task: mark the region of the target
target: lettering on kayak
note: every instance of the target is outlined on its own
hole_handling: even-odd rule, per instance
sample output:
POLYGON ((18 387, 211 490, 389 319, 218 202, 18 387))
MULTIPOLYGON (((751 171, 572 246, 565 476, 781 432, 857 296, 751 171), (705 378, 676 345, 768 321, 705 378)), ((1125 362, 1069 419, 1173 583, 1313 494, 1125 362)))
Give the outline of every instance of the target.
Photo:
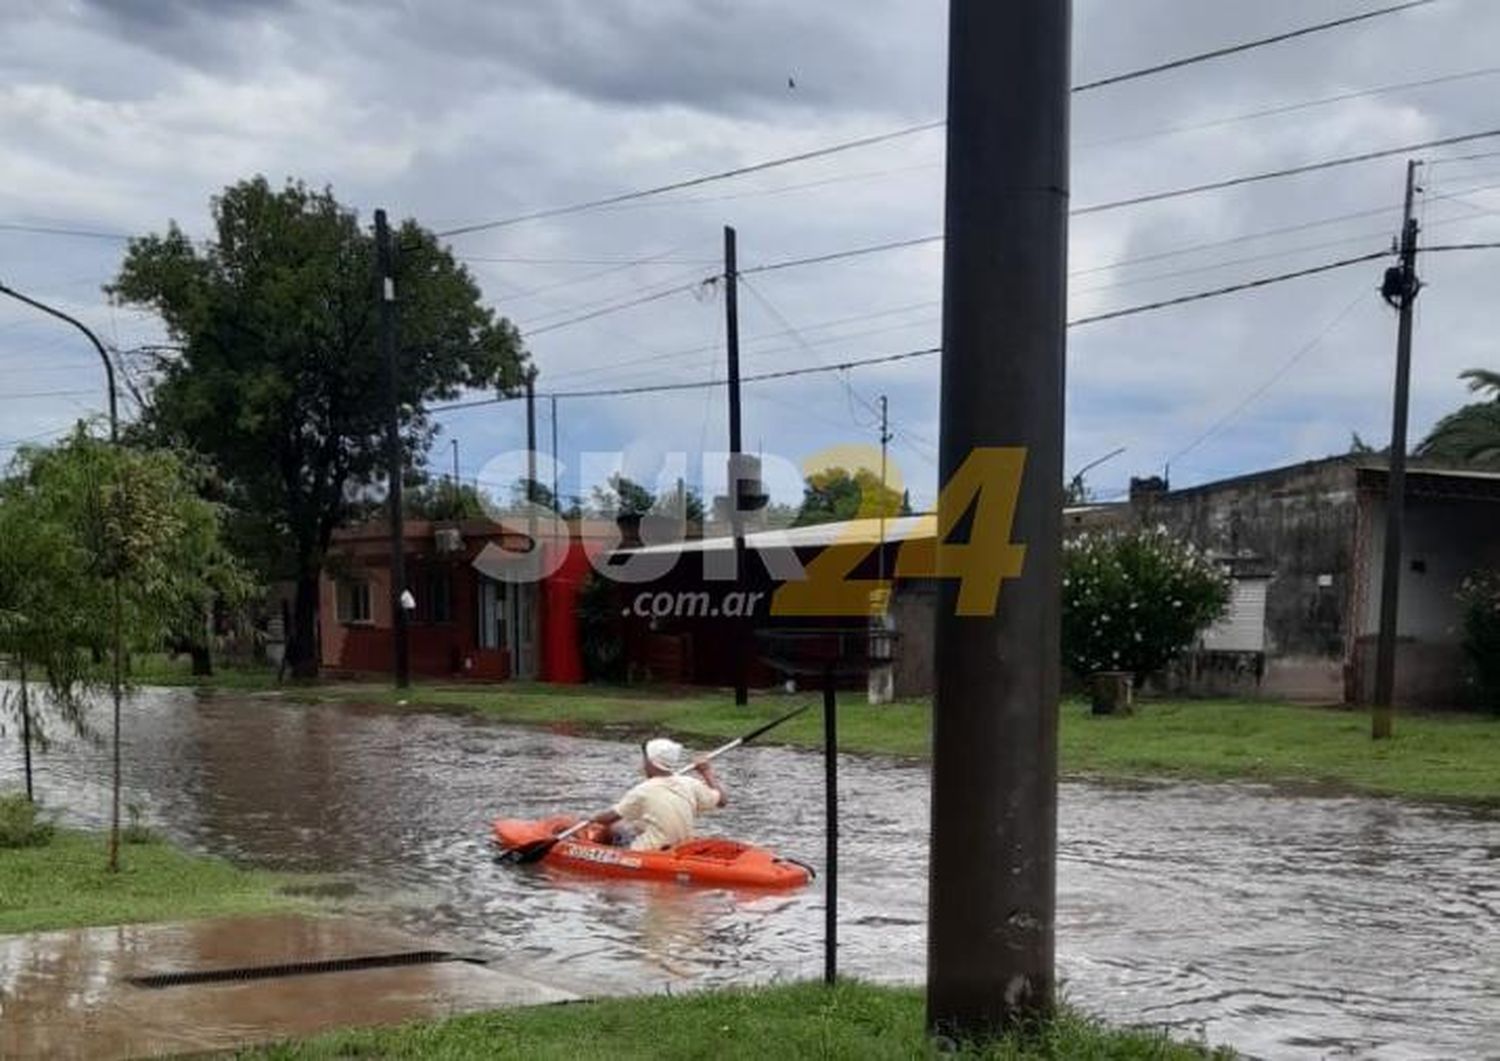
POLYGON ((634 857, 625 853, 603 848, 587 847, 570 843, 563 843, 561 852, 563 856, 580 860, 632 869, 640 869, 644 862, 638 857, 634 857))

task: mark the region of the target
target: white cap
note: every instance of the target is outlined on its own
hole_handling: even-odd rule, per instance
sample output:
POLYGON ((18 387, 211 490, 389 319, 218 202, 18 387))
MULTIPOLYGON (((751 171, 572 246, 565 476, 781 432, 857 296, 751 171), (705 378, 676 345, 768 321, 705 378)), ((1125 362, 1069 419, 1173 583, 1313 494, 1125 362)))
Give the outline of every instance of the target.
POLYGON ((644 753, 647 760, 659 769, 670 772, 680 767, 684 757, 684 747, 677 742, 667 738, 653 738, 644 744, 644 753))

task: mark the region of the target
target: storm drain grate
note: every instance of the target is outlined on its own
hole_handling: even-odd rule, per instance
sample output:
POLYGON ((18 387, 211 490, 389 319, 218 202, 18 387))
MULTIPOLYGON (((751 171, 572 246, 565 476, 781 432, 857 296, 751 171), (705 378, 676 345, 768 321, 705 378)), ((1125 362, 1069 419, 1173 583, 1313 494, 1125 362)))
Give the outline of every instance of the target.
POLYGON ((419 950, 392 953, 218 969, 186 970, 130 977, 127 982, 141 988, 164 988, 189 985, 247 981, 285 977, 465 961, 469 959, 449 951, 419 950))

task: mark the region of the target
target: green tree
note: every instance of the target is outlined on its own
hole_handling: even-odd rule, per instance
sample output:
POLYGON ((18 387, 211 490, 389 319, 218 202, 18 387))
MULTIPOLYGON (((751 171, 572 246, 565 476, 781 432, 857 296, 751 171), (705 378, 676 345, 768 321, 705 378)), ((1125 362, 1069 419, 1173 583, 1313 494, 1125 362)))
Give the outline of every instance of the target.
POLYGON ((1463 645, 1480 704, 1490 710, 1500 714, 1500 570, 1482 570, 1465 579, 1457 596, 1463 619, 1463 645))
POLYGON ((1500 372, 1472 368, 1460 374, 1461 379, 1467 380, 1470 392, 1487 396, 1482 400, 1468 404, 1440 420, 1416 450, 1419 457, 1452 463, 1486 466, 1500 465, 1500 372))
POLYGON ((877 473, 861 466, 852 472, 836 465, 808 475, 805 480, 803 499, 795 521, 798 526, 863 518, 892 517, 912 514, 906 495, 882 484, 877 473))
MULTIPOLYGON (((60 616, 31 621, 27 637, 40 638, 36 622, 46 631, 44 667, 55 692, 69 694, 93 652, 119 638, 123 650, 156 651, 181 631, 200 621, 215 599, 240 596, 248 582, 221 542, 219 507, 204 499, 190 465, 171 451, 126 448, 93 438, 81 427, 70 439, 53 447, 22 450, 3 489, 6 530, 24 523, 24 535, 4 537, 5 569, 50 553, 45 578, 19 584, 14 611, 33 616, 55 609, 60 616)), ((109 869, 118 869, 121 782, 120 759, 121 706, 128 680, 127 670, 113 665, 106 680, 112 703, 113 766, 109 869)))
POLYGON ((493 502, 474 486, 461 483, 455 484, 451 479, 443 478, 408 485, 403 492, 403 506, 407 518, 435 521, 457 521, 484 518, 494 507, 493 502))
POLYGON ((656 505, 656 499, 649 489, 623 475, 617 473, 610 477, 606 486, 593 486, 591 508, 595 514, 604 518, 643 516, 651 512, 656 505))
POLYGON ((1081 678, 1103 671, 1129 671, 1141 682, 1162 669, 1202 631, 1225 613, 1229 602, 1230 580, 1217 564, 1190 544, 1171 537, 1163 528, 1114 533, 1081 535, 1064 543, 1064 575, 1062 593, 1062 653, 1065 664, 1081 678))
MULTIPOLYGON (((158 313, 182 355, 161 364, 144 420, 156 438, 181 444, 210 458, 222 479, 226 500, 245 519, 268 577, 293 577, 297 588, 290 661, 298 674, 314 674, 319 577, 333 531, 357 511, 359 499, 384 474, 384 363, 378 349, 374 238, 332 194, 292 182, 277 191, 260 176, 229 187, 212 201, 214 238, 197 245, 174 224, 163 234, 132 240, 110 295, 120 304, 148 307, 158 313)), ((400 419, 405 452, 412 467, 419 465, 434 435, 423 403, 455 397, 463 388, 489 388, 511 394, 523 383, 525 355, 516 328, 483 305, 475 280, 432 235, 409 220, 395 230, 400 419)))

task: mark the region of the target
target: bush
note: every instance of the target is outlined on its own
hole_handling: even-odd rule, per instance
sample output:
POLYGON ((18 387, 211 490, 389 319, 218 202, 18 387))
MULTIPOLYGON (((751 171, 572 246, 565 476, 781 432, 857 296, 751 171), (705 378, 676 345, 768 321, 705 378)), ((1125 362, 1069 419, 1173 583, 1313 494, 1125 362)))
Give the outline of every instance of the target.
POLYGON ((1230 579, 1220 566, 1191 544, 1172 537, 1163 527, 1125 532, 1081 535, 1064 543, 1062 650, 1064 663, 1082 678, 1101 671, 1129 671, 1139 684, 1164 667, 1204 629, 1226 613, 1230 595, 1230 579))
POLYGON ((1481 704, 1493 711, 1500 712, 1500 571, 1485 571, 1471 576, 1462 583, 1458 596, 1463 622, 1464 647, 1481 704))
POLYGON ((615 584, 595 571, 590 573, 580 588, 576 609, 583 667, 587 681, 619 681, 625 675, 625 654, 615 584))
POLYGON ((44 846, 51 841, 54 831, 54 824, 43 816, 39 806, 21 793, 0 796, 0 848, 16 848, 44 846))
POLYGON ((143 808, 140 804, 132 802, 127 804, 128 824, 121 830, 121 840, 127 844, 146 844, 153 843, 156 838, 154 833, 144 822, 143 808))

